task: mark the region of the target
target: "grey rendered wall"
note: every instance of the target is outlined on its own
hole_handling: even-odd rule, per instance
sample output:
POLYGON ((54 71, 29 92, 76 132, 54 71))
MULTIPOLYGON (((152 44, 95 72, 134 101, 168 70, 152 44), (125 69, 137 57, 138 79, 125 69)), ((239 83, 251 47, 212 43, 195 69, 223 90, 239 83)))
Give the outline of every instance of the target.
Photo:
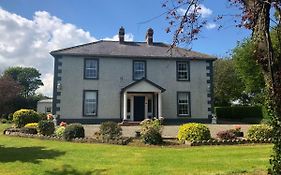
MULTIPOLYGON (((84 57, 62 57, 62 64, 61 79, 62 86, 60 99, 61 100, 59 105, 60 109, 59 113, 62 119, 64 118, 73 119, 84 118, 82 112, 83 90, 98 90, 98 116, 93 118, 104 119, 120 118, 120 89, 132 82, 132 65, 133 59, 111 58, 99 58, 99 80, 84 80, 83 77, 84 57)), ((208 92, 206 70, 207 61, 190 61, 190 82, 180 82, 176 80, 176 60, 146 60, 147 68, 147 78, 166 89, 166 91, 162 94, 163 116, 167 118, 177 118, 177 91, 189 91, 191 94, 191 118, 208 118, 208 107, 209 107, 207 95, 208 92)))

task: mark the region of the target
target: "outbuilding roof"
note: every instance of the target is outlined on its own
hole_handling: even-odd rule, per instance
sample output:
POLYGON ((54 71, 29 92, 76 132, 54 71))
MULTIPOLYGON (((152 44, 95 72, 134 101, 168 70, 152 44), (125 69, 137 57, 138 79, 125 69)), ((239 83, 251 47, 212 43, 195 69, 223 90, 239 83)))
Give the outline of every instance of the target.
POLYGON ((54 56, 61 56, 65 55, 72 56, 84 56, 113 57, 118 57, 125 58, 123 57, 136 58, 163 58, 168 59, 181 58, 192 59, 215 60, 216 57, 201 53, 181 48, 177 47, 171 48, 168 44, 157 42, 153 42, 153 44, 149 45, 145 42, 130 42, 126 41, 122 43, 118 41, 108 41, 100 40, 102 41, 93 42, 76 46, 58 50, 52 51, 50 54, 54 56))

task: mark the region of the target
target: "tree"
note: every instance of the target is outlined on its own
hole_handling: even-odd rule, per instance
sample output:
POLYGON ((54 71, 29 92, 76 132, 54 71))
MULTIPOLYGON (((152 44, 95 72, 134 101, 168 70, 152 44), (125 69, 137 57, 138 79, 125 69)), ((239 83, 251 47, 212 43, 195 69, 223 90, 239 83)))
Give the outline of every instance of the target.
POLYGON ((13 100, 17 98, 17 97, 20 93, 21 89, 21 86, 15 81, 10 77, 8 76, 3 76, 1 77, 0 78, 0 113, 3 114, 7 114, 11 112, 10 106, 6 104, 8 104, 13 101, 13 100))
POLYGON ((244 90, 244 86, 241 80, 236 73, 233 60, 229 59, 219 59, 214 62, 214 102, 216 106, 227 106, 231 105, 231 102, 239 99, 244 90))
POLYGON ((260 65, 257 64, 254 57, 253 56, 253 46, 251 42, 252 41, 248 39, 238 44, 233 50, 232 58, 235 66, 235 69, 245 88, 244 91, 244 95, 248 95, 249 103, 254 105, 259 104, 263 104, 264 102, 264 93, 263 93, 265 86, 265 84, 263 76, 260 65))
MULTIPOLYGON (((274 145, 272 158, 270 159, 271 167, 269 171, 270 174, 279 175, 281 174, 281 103, 281 55, 273 50, 273 45, 270 34, 271 25, 270 21, 274 21, 275 28, 277 35, 277 45, 281 47, 281 0, 227 0, 233 5, 237 6, 241 11, 241 22, 239 26, 244 27, 252 31, 253 51, 255 60, 261 67, 266 86, 269 113, 272 114, 271 124, 273 128, 273 141, 274 145), (274 8, 276 13, 276 20, 271 19, 271 9, 274 8)), ((206 23, 199 15, 200 4, 204 0, 176 0, 171 5, 173 8, 168 9, 167 18, 169 21, 169 26, 166 31, 170 32, 172 27, 175 27, 175 30, 173 40, 172 47, 182 42, 192 42, 200 32, 200 30, 206 23), (176 9, 185 4, 187 7, 184 15, 179 15, 176 9)), ((168 0, 162 5, 167 8, 168 0)))
POLYGON ((43 84, 40 78, 41 75, 37 69, 30 67, 10 67, 4 71, 4 76, 9 76, 11 77, 21 85, 22 87, 21 95, 25 98, 35 95, 35 91, 41 86, 43 85, 43 84))

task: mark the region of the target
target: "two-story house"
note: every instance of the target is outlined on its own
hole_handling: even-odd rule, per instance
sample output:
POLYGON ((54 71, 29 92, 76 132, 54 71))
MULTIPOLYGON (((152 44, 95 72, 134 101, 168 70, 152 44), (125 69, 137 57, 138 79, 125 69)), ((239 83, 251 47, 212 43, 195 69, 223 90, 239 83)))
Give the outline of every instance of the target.
POLYGON ((61 121, 87 123, 98 123, 109 120, 118 122, 125 121, 141 121, 147 118, 156 117, 164 117, 166 122, 181 123, 191 121, 206 122, 210 121, 213 108, 212 95, 213 87, 212 83, 213 69, 213 62, 216 58, 208 55, 176 47, 170 49, 170 45, 153 41, 153 31, 150 27, 146 34, 146 42, 132 42, 124 41, 125 30, 122 26, 119 31, 119 41, 99 41, 50 52, 55 59, 54 66, 53 114, 57 115, 61 121))

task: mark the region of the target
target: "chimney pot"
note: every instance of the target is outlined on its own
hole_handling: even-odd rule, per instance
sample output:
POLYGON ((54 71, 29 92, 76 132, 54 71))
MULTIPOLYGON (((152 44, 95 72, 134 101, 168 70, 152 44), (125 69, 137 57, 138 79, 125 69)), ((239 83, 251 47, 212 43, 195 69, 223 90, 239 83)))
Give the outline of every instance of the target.
POLYGON ((119 30, 119 43, 124 43, 124 40, 125 30, 122 25, 119 30))
POLYGON ((148 45, 153 45, 153 33, 154 33, 152 28, 150 28, 147 30, 146 37, 146 41, 148 45))

